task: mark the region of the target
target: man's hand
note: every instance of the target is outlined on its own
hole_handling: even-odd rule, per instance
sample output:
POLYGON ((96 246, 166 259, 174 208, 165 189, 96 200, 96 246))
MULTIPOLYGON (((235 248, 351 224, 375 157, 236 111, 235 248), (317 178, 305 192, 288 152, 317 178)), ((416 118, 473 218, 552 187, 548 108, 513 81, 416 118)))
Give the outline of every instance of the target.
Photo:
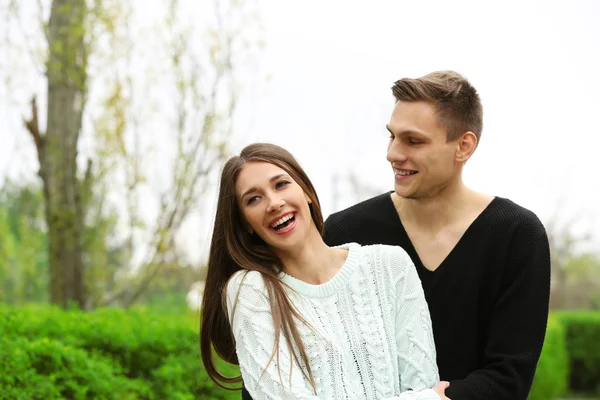
POLYGON ((452 400, 445 396, 445 391, 450 385, 450 383, 446 381, 442 381, 432 387, 432 391, 433 390, 439 395, 441 400, 452 400))

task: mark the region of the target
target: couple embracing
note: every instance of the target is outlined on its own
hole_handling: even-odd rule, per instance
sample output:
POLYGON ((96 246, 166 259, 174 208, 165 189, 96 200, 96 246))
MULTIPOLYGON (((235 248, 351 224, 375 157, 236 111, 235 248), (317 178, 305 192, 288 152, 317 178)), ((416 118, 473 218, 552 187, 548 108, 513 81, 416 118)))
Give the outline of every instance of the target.
POLYGON ((462 178, 463 168, 478 146, 483 126, 483 109, 477 90, 461 75, 452 71, 437 71, 416 79, 402 78, 392 86, 395 103, 387 128, 390 136, 387 152, 395 189, 333 214, 323 221, 318 196, 308 176, 288 151, 272 144, 251 144, 226 163, 222 172, 202 308, 201 343, 202 359, 209 376, 220 385, 243 382, 242 399, 526 400, 544 341, 549 305, 550 277, 550 253, 545 229, 535 214, 505 198, 486 195, 466 187, 462 178), (241 367, 241 377, 226 377, 217 369, 214 354, 241 367))

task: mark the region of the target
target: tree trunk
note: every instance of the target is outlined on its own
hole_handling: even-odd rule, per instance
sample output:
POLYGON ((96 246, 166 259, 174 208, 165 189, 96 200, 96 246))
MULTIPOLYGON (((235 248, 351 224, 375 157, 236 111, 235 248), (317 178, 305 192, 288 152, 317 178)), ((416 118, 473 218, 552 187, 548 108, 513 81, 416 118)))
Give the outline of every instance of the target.
POLYGON ((79 184, 77 176, 77 147, 82 121, 82 113, 85 102, 87 57, 84 38, 84 20, 86 13, 85 0, 53 0, 48 29, 49 56, 47 66, 48 94, 47 114, 48 118, 47 129, 40 159, 40 174, 43 179, 49 242, 50 290, 50 301, 66 308, 73 300, 82 308, 85 303, 85 298, 81 236, 83 223, 79 184))

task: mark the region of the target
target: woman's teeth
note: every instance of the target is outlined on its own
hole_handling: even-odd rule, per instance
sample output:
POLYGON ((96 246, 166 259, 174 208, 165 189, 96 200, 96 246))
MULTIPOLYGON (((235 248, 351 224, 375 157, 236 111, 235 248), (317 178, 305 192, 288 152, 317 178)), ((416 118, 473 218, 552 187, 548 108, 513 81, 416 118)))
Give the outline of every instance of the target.
POLYGON ((272 228, 276 228, 282 224, 288 221, 294 217, 294 214, 289 214, 285 216, 276 221, 273 225, 272 223, 272 228))

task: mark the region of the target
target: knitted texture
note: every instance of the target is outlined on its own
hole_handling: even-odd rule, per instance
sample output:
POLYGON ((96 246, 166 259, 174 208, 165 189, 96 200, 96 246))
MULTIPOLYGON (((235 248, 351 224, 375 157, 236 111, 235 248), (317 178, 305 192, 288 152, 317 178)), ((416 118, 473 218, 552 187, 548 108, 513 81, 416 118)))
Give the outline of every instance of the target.
POLYGON ((245 386, 254 400, 271 399, 338 399, 439 400, 439 396, 430 388, 439 381, 430 315, 416 270, 406 252, 398 247, 379 245, 361 247, 355 243, 338 246, 349 250, 346 261, 336 275, 325 284, 312 285, 282 273, 282 280, 290 287, 286 290, 293 305, 307 321, 309 326, 297 321, 316 385, 316 393, 295 363, 291 360, 284 336, 280 334, 280 344, 276 356, 270 361, 275 341, 274 327, 267 291, 261 274, 255 271, 238 271, 229 281, 226 290, 228 313, 236 343, 236 350, 245 386))

